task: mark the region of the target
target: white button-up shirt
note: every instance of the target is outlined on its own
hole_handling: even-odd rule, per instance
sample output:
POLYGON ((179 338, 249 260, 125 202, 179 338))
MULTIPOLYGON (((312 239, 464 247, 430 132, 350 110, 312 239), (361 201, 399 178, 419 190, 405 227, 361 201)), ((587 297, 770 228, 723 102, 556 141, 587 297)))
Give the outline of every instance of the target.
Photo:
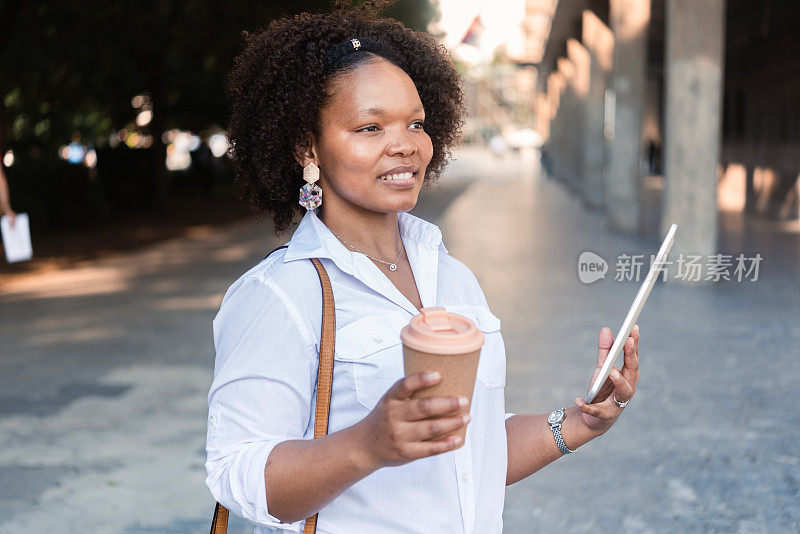
MULTIPOLYGON (((313 211, 307 211, 286 248, 274 252, 231 284, 212 323, 216 355, 214 377, 208 397, 209 408, 207 442, 206 483, 215 499, 232 512, 256 524, 255 534, 303 530, 304 521, 283 524, 268 512, 265 487, 265 463, 272 449, 286 439, 313 439, 316 388, 322 309, 321 284, 310 257, 320 258, 332 282, 335 304, 336 335, 329 433, 357 424, 371 411, 388 388, 405 375, 400 330, 419 311, 369 258, 344 246, 313 211)), ((346 534, 367 532, 492 534, 501 532, 507 462, 504 399, 506 361, 499 320, 490 310, 475 275, 465 265, 448 254, 438 227, 408 213, 399 213, 399 229, 424 307, 440 306, 472 319, 484 335, 465 444, 461 448, 394 467, 381 468, 347 489, 319 513, 317 533, 346 534)))

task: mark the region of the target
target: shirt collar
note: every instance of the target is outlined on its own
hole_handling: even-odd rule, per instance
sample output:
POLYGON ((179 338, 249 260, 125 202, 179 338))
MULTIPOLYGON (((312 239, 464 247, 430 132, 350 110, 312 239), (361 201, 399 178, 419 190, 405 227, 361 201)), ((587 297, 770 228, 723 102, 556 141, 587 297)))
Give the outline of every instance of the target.
MULTIPOLYGON (((419 311, 372 261, 362 254, 354 252, 347 248, 317 216, 316 210, 307 211, 293 235, 284 257, 284 262, 315 257, 331 259, 340 270, 356 278, 412 315, 416 315, 419 311)), ((437 226, 406 212, 400 212, 398 216, 399 229, 417 285, 423 307, 436 306, 438 277, 438 256, 440 252, 448 253, 443 244, 441 231, 437 226)))
MULTIPOLYGON (((332 232, 319 218, 316 209, 307 211, 293 234, 284 258, 284 262, 310 258, 330 258, 343 270, 352 274, 353 254, 332 232)), ((406 212, 401 212, 397 214, 400 234, 404 241, 413 240, 423 245, 448 253, 442 241, 442 233, 438 226, 406 212)))

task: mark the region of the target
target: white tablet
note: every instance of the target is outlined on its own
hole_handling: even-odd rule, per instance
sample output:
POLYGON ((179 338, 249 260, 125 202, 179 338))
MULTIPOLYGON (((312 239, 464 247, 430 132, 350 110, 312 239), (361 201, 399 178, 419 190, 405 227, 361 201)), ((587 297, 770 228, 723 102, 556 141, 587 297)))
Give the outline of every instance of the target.
POLYGON ((659 275, 664 262, 674 243, 677 225, 672 224, 651 266, 649 271, 636 296, 605 360, 600 372, 594 381, 585 400, 587 404, 591 403, 608 378, 619 356, 623 351, 624 344, 627 340, 634 325, 659 275))

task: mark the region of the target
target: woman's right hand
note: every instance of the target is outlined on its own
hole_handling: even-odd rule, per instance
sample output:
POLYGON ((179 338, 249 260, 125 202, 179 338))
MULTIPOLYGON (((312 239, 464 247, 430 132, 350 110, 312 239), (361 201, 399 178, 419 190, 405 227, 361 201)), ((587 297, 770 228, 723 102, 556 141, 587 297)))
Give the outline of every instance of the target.
POLYGON ((463 443, 460 436, 445 437, 468 423, 470 415, 461 413, 468 405, 467 397, 443 396, 412 399, 414 392, 436 385, 441 379, 440 372, 412 374, 396 382, 384 395, 368 416, 361 420, 364 452, 371 464, 377 468, 400 465, 419 459, 455 449, 463 443))

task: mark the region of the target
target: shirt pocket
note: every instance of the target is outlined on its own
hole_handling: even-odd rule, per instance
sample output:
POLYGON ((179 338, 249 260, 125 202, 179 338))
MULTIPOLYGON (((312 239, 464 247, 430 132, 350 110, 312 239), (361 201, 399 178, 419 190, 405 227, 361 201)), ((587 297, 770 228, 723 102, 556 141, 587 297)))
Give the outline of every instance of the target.
POLYGON ((358 402, 371 411, 380 399, 393 384, 404 376, 404 366, 400 330, 408 321, 405 313, 378 314, 365 316, 337 330, 336 334, 334 359, 351 367, 358 402))
POLYGON ((460 304, 445 306, 446 311, 464 316, 472 320, 484 335, 484 341, 479 360, 477 372, 477 378, 487 389, 505 388, 506 366, 505 351, 500 332, 502 322, 485 305, 476 305, 460 304))

